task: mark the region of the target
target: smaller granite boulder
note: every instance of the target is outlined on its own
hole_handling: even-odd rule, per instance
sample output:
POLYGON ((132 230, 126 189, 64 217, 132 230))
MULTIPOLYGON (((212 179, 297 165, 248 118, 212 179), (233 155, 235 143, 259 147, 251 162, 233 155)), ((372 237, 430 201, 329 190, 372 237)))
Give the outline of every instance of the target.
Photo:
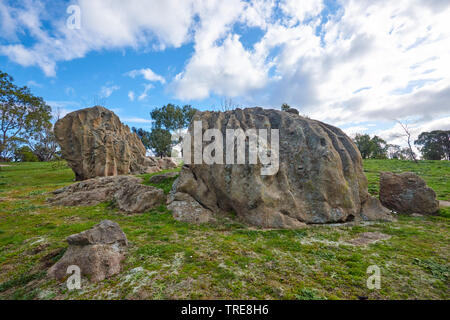
POLYGON ((54 265, 49 269, 48 274, 56 279, 61 280, 68 276, 67 271, 69 266, 74 265, 80 267, 81 275, 88 276, 91 281, 96 282, 101 281, 118 273, 121 271, 121 263, 125 257, 125 251, 128 244, 126 236, 117 223, 107 220, 103 220, 92 228, 83 232, 69 236, 67 239, 69 246, 63 257, 54 265))
POLYGON ((439 202, 436 198, 436 194, 433 189, 427 186, 424 180, 417 175, 411 172, 408 172, 397 174, 390 172, 381 172, 380 179, 380 202, 386 207, 399 213, 412 214, 412 213, 427 214, 435 214, 439 209, 439 202))

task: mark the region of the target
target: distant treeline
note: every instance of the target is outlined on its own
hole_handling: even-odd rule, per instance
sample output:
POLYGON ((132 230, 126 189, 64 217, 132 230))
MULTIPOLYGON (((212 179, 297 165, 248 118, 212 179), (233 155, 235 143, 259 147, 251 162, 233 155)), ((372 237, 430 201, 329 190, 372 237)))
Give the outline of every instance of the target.
MULTIPOLYGON (((60 115, 52 115, 52 110, 41 97, 35 97, 27 87, 19 87, 13 83, 13 78, 0 70, 0 161, 49 161, 61 159, 60 151, 53 132, 53 123, 58 119, 60 115)), ((173 145, 182 141, 172 141, 172 133, 181 131, 187 128, 197 110, 190 105, 186 105, 182 107, 172 104, 168 104, 152 110, 150 114, 153 124, 149 131, 139 128, 131 128, 138 135, 145 147, 157 156, 170 156, 173 145)), ((403 148, 398 145, 389 144, 378 136, 371 137, 366 134, 356 134, 354 141, 358 147, 363 158, 416 160, 416 156, 411 147, 411 135, 406 127, 400 123, 407 134, 408 147, 403 148)), ((450 159, 450 131, 440 131, 422 132, 414 143, 420 151, 424 159, 435 160, 450 159)), ((224 100, 221 107, 224 112, 238 107, 229 100, 224 100)), ((288 104, 282 104, 281 109, 288 112, 291 108, 288 104)))
MULTIPOLYGON (((412 160, 416 159, 417 156, 410 147, 401 147, 398 145, 388 143, 384 140, 376 135, 371 137, 367 134, 356 134, 355 138, 353 139, 359 150, 363 159, 389 159, 412 160)), ((437 131, 426 132, 422 132, 414 143, 421 154, 423 159, 428 160, 450 160, 450 131, 436 130, 437 131)))

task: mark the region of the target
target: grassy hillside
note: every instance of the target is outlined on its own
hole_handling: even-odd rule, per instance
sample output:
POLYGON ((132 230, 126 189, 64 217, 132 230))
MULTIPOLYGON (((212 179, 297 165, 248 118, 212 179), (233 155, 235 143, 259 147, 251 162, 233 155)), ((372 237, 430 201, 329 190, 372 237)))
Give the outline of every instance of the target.
MULTIPOLYGON (((51 207, 46 204, 47 192, 73 182, 73 172, 62 164, 38 163, 23 163, 0 168, 0 299, 80 299, 95 298, 118 299, 198 299, 214 298, 223 299, 356 299, 362 295, 371 299, 449 299, 450 241, 450 221, 447 210, 441 216, 427 217, 415 217, 399 216, 396 223, 370 223, 364 225, 318 226, 297 230, 256 230, 237 223, 197 226, 175 221, 165 207, 144 214, 128 215, 120 213, 108 204, 86 207, 51 207), (61 257, 67 246, 65 239, 68 235, 88 229, 103 219, 110 219, 118 222, 128 237, 130 245, 123 273, 94 285, 83 280, 81 291, 68 291, 65 284, 48 278, 46 270, 61 257), (380 231, 392 238, 365 246, 353 246, 347 242, 366 231, 380 231), (370 290, 366 288, 367 267, 375 264, 381 268, 381 290, 370 290)), ((378 171, 414 171, 424 178, 436 191, 441 200, 450 200, 450 162, 422 162, 418 164, 388 160, 371 160, 364 163, 372 194, 377 192, 378 171)), ((172 181, 157 185, 167 191, 172 181)))
POLYGON ((438 199, 443 200, 450 201, 450 161, 421 161, 417 164, 411 161, 393 160, 371 160, 364 160, 364 170, 369 181, 369 191, 374 195, 378 195, 379 187, 379 173, 382 171, 389 171, 397 173, 406 172, 413 172, 419 175, 426 181, 427 185, 434 189, 437 195, 438 199))

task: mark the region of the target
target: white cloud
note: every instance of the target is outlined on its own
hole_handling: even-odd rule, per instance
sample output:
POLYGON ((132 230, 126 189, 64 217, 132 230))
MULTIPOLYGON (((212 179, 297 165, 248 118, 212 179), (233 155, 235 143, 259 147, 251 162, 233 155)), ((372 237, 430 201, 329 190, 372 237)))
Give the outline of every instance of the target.
POLYGON ((151 84, 145 84, 144 86, 144 90, 140 96, 138 98, 139 101, 141 101, 147 98, 148 96, 148 91, 152 89, 154 86, 151 84))
POLYGON ((2 32, 0 36, 1 37, 8 39, 16 40, 17 39, 16 32, 17 27, 18 29, 17 22, 13 17, 12 14, 13 14, 12 10, 4 4, 5 3, 0 2, 0 28, 2 32))
POLYGON ((322 10, 324 6, 322 0, 282 0, 280 3, 280 8, 286 15, 292 19, 288 22, 292 25, 296 24, 298 22, 302 22, 306 19, 316 17, 322 10))
POLYGON ((212 93, 224 96, 233 97, 246 94, 249 91, 261 88, 267 83, 267 69, 262 62, 249 52, 245 50, 237 35, 231 35, 226 38, 221 46, 213 45, 209 47, 205 47, 198 51, 191 59, 186 67, 185 71, 177 75, 173 84, 178 98, 183 99, 201 99, 206 98, 212 93))
POLYGON ((102 86, 100 93, 100 97, 103 98, 107 98, 111 96, 113 92, 119 90, 120 88, 119 86, 115 85, 104 85, 106 86, 102 86))
POLYGON ((241 15, 241 20, 247 25, 251 27, 258 27, 265 30, 269 24, 272 20, 273 8, 274 10, 276 4, 275 0, 253 0, 253 1, 245 3, 243 11, 241 15))
POLYGON ((43 87, 43 85, 33 80, 29 80, 28 82, 27 80, 27 86, 30 87, 39 87, 39 88, 43 87))
POLYGON ((65 92, 66 95, 70 96, 74 96, 76 93, 75 89, 74 88, 69 86, 70 87, 66 87, 65 92))
POLYGON ((145 69, 133 70, 125 74, 129 76, 129 77, 134 78, 138 76, 142 76, 145 79, 152 82, 159 82, 163 84, 165 84, 166 80, 165 82, 165 78, 155 73, 149 68, 143 68, 145 69))
MULTIPOLYGON (((213 95, 237 97, 244 103, 276 107, 285 101, 311 117, 353 130, 360 129, 359 123, 411 118, 423 128, 432 124, 445 125, 438 119, 448 119, 450 107, 450 7, 449 1, 401 0, 395 1, 341 0, 334 3, 335 11, 323 11, 327 2, 308 0, 259 0, 253 1, 233 0, 187 1, 132 0, 78 1, 82 11, 82 29, 70 30, 65 27, 65 18, 51 19, 42 1, 30 0, 19 6, 10 1, 0 3, 1 36, 11 42, 0 44, 0 54, 8 56, 10 60, 25 66, 39 66, 47 76, 56 76, 56 63, 83 57, 92 51, 128 48, 139 50, 163 50, 192 42, 194 51, 174 79, 167 79, 147 68, 134 70, 128 74, 141 77, 151 82, 168 83, 172 91, 179 99, 203 99, 213 95), (249 28, 259 28, 263 36, 248 43, 244 33, 249 28), (31 45, 15 40, 26 32, 35 40, 31 45), (52 25, 52 31, 45 29, 43 25, 52 25)), ((136 99, 144 100, 152 86, 148 85, 136 99)))
POLYGON ((360 126, 353 126, 343 129, 344 132, 348 135, 352 137, 356 135, 358 133, 363 134, 369 129, 365 126, 364 126, 358 125, 360 126))
POLYGON ((68 114, 69 113, 74 111, 80 108, 81 106, 79 102, 75 101, 47 101, 47 103, 52 109, 52 114, 57 117, 61 118, 68 114))
POLYGON ((128 97, 130 101, 134 101, 135 99, 135 95, 133 91, 129 91, 128 96, 128 97))
POLYGON ((188 38, 189 28, 192 22, 193 14, 193 1, 159 0, 129 0, 125 2, 118 0, 93 1, 91 0, 80 0, 79 3, 83 17, 82 28, 99 39, 98 42, 106 46, 120 47, 125 46, 131 46, 136 47, 142 44, 148 43, 149 39, 155 39, 163 47, 167 46, 180 47, 188 38))
POLYGON ((19 44, 12 44, 0 45, 0 54, 6 55, 11 60, 23 66, 39 66, 47 76, 56 76, 56 63, 60 61, 66 61, 84 57, 88 52, 97 50, 129 47, 137 49, 142 48, 150 48, 162 50, 168 47, 179 47, 191 37, 189 31, 194 17, 193 4, 194 0, 187 1, 167 0, 130 0, 126 1, 116 0, 95 1, 87 0, 79 0, 78 4, 81 10, 81 28, 72 30, 66 27, 66 19, 69 15, 61 15, 56 19, 48 14, 49 9, 41 0, 29 0, 20 5, 12 1, 8 1, 0 6, 1 27, 6 29, 3 37, 13 38, 19 33, 26 31, 38 41, 30 46, 19 44), (53 27, 50 33, 43 26, 43 22, 53 27))

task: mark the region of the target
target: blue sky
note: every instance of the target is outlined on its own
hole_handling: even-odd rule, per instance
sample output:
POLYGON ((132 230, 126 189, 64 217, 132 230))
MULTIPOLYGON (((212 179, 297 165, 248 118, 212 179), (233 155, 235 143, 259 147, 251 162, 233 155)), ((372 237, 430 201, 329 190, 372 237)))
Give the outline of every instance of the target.
POLYGON ((316 0, 231 0, 227 1, 209 0, 162 1, 157 0, 49 1, 30 0, 20 1, 0 0, 0 69, 12 75, 18 84, 27 85, 53 107, 64 113, 99 103, 115 111, 127 125, 150 128, 150 110, 168 103, 189 104, 202 110, 219 110, 224 99, 232 99, 233 103, 242 107, 259 106, 278 109, 284 101, 299 109, 301 113, 343 128, 349 135, 359 132, 378 134, 394 143, 404 144, 395 118, 409 123, 415 135, 427 130, 450 129, 450 3, 439 0, 390 1, 316 0), (67 20, 75 16, 66 11, 70 5, 75 5, 79 13, 80 28, 68 28, 67 20))

